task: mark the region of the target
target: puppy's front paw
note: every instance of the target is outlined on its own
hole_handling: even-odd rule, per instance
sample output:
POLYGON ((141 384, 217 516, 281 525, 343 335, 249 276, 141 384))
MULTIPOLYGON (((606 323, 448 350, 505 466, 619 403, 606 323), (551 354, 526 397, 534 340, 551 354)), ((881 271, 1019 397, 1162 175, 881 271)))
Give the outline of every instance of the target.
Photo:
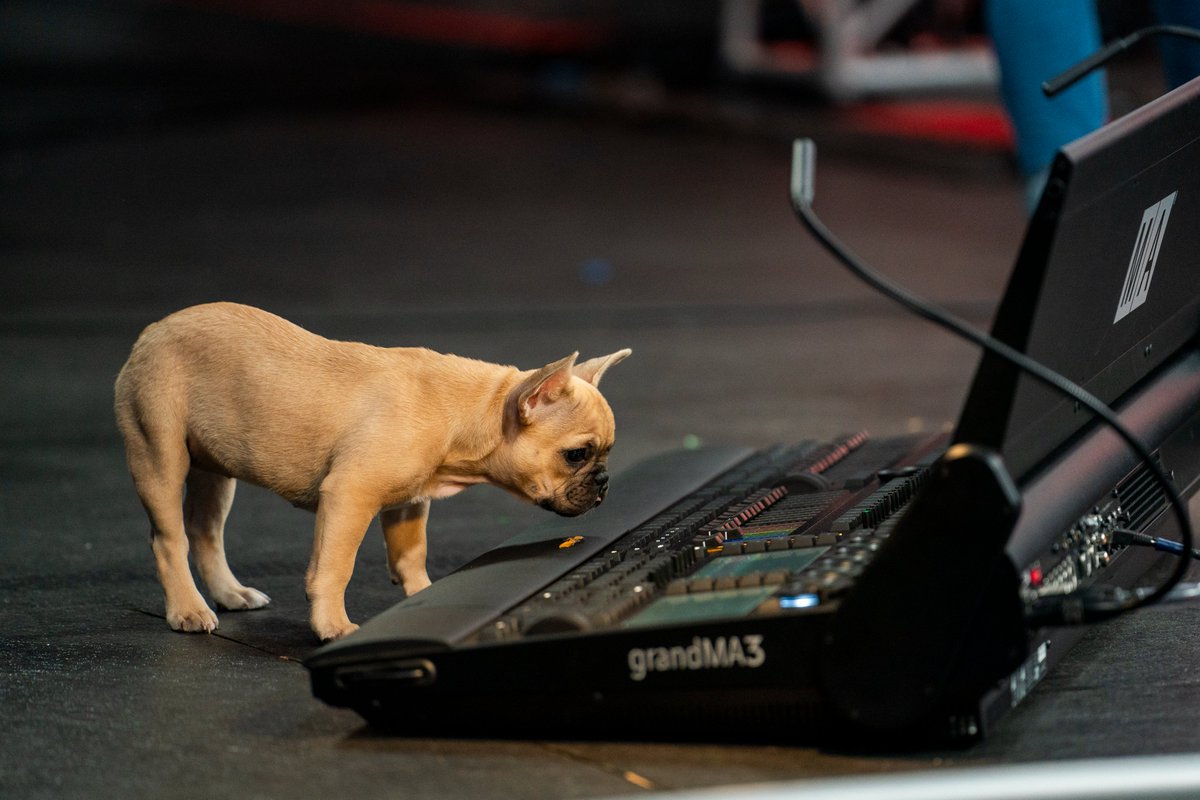
POLYGON ((191 633, 210 633, 218 628, 218 620, 216 615, 208 606, 203 606, 180 611, 168 608, 166 615, 168 623, 173 630, 191 633))
POLYGON ((359 629, 360 625, 348 622, 342 626, 335 625, 314 627, 314 631, 322 643, 326 643, 340 639, 350 634, 359 629))
POLYGON ((393 585, 402 585, 407 595, 410 596, 430 586, 431 582, 423 565, 415 569, 411 568, 403 569, 398 566, 394 565, 389 569, 393 585))
POLYGON ((270 603, 270 598, 265 593, 249 587, 240 586, 236 588, 219 593, 214 592, 214 598, 220 608, 233 611, 258 609, 264 607, 270 603))

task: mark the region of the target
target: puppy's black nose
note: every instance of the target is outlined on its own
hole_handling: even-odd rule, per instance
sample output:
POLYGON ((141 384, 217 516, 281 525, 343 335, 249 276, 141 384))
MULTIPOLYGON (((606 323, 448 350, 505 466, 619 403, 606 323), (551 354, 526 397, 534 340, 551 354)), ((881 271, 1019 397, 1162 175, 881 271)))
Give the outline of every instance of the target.
POLYGON ((601 470, 594 475, 593 479, 597 495, 595 502, 597 506, 601 504, 606 496, 609 479, 608 472, 601 470))

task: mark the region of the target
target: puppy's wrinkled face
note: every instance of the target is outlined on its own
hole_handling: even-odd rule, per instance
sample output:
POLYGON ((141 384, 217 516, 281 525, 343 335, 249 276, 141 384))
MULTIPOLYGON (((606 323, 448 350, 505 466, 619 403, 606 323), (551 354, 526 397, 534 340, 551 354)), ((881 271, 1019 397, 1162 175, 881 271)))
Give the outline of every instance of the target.
POLYGON ((511 488, 540 506, 565 516, 577 516, 601 504, 608 487, 607 458, 615 439, 615 425, 612 410, 595 385, 606 368, 626 357, 630 351, 624 350, 609 356, 575 365, 573 355, 531 374, 513 393, 509 400, 511 425, 507 437, 507 460, 511 473, 506 481, 511 488))
POLYGON ((614 419, 609 406, 594 387, 574 377, 570 389, 534 418, 517 436, 511 456, 525 478, 527 496, 540 506, 566 516, 581 514, 602 502, 608 485, 607 458, 615 437, 614 419))

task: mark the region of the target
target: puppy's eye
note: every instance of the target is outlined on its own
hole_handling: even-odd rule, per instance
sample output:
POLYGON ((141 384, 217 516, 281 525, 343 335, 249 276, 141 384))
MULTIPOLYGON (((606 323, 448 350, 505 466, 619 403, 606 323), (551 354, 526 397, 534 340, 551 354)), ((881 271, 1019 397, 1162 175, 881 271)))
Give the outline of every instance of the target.
POLYGON ((585 447, 567 450, 563 452, 564 457, 567 462, 574 465, 580 464, 587 460, 589 453, 589 448, 585 447))

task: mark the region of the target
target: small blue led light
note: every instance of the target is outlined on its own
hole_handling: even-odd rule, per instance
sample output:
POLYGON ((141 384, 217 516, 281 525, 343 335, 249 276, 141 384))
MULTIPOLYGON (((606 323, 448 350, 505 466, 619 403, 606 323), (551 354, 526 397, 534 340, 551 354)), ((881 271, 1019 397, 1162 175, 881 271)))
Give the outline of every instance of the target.
POLYGON ((786 609, 811 608, 819 605, 820 601, 819 594, 811 593, 788 596, 784 596, 779 598, 780 607, 786 609))

